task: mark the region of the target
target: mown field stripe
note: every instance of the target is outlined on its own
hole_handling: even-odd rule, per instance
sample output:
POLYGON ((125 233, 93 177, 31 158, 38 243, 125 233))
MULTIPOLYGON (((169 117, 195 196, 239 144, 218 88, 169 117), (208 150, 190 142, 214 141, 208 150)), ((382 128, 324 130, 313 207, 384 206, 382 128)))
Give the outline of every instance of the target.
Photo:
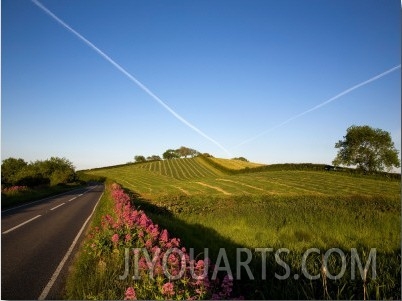
POLYGON ((173 174, 171 166, 169 161, 171 160, 165 160, 164 163, 166 163, 167 166, 169 171, 167 175, 171 177, 174 177, 173 174))
POLYGON ((190 164, 189 165, 198 173, 200 177, 205 177, 207 176, 204 172, 203 174, 203 169, 201 167, 196 161, 195 159, 191 159, 193 160, 189 161, 190 164))
POLYGON ((194 182, 203 186, 204 186, 214 189, 226 195, 232 195, 232 194, 226 191, 219 187, 213 186, 203 182, 194 182))
POLYGON ((188 179, 190 178, 194 178, 194 176, 189 172, 188 168, 187 161, 186 159, 181 159, 183 160, 178 160, 178 163, 182 169, 184 174, 186 174, 186 178, 188 179))
POLYGON ((187 179, 187 178, 184 173, 181 167, 178 162, 180 160, 174 159, 172 161, 172 165, 173 165, 176 172, 176 178, 182 180, 187 179))

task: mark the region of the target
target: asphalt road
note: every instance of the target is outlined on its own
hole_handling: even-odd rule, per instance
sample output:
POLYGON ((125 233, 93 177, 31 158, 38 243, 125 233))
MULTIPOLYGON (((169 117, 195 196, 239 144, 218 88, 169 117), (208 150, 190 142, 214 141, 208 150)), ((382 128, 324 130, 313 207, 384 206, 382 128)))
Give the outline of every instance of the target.
POLYGON ((103 191, 103 185, 98 185, 76 190, 6 211, 2 211, 1 230, 1 299, 36 299, 40 298, 51 299, 61 299, 63 286, 69 265, 83 235, 78 235, 83 229, 84 224, 93 211, 103 191), (73 242, 79 237, 74 249, 72 248, 73 242))

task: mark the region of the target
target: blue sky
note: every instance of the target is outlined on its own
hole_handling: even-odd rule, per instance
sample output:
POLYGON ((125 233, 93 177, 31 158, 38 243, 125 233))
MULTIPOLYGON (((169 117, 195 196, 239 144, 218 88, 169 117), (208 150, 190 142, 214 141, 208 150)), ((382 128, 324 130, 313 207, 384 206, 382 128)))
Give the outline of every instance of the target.
POLYGON ((31 161, 57 156, 69 158, 80 169, 132 162, 135 155, 161 155, 166 149, 186 146, 224 158, 243 156, 252 161, 270 164, 296 162, 331 163, 336 154, 335 143, 344 136, 350 125, 370 125, 390 132, 397 148, 401 149, 401 77, 398 69, 280 127, 276 126, 348 89, 400 64, 400 2, 392 0, 321 1, 315 0, 293 1, 247 0, 187 1, 113 1, 41 0, 42 4, 141 82, 175 112, 223 147, 218 146, 178 120, 153 98, 80 39, 53 19, 29 0, 2 0, 1 158, 16 157, 31 161), (266 133, 253 140, 248 140, 262 132, 266 133))

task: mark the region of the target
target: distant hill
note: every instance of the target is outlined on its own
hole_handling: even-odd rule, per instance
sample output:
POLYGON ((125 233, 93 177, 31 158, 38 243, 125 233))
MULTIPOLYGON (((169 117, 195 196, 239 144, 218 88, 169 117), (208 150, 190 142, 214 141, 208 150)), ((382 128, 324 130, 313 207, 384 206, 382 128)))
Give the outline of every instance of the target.
POLYGON ((247 168, 254 168, 258 167, 265 166, 264 164, 255 163, 251 162, 233 159, 212 158, 211 158, 209 158, 209 159, 218 164, 228 169, 235 170, 241 170, 247 168))

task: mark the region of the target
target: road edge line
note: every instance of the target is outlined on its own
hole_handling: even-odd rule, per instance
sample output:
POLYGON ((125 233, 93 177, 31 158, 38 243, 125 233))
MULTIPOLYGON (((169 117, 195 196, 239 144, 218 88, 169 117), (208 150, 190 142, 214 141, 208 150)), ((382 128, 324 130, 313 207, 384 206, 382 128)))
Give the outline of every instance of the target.
POLYGON ((89 216, 86 220, 74 239, 70 247, 59 264, 49 281, 38 298, 38 300, 45 300, 51 289, 58 277, 66 262, 70 256, 79 239, 87 224, 93 215, 98 205, 100 200, 104 193, 103 191, 89 216))

